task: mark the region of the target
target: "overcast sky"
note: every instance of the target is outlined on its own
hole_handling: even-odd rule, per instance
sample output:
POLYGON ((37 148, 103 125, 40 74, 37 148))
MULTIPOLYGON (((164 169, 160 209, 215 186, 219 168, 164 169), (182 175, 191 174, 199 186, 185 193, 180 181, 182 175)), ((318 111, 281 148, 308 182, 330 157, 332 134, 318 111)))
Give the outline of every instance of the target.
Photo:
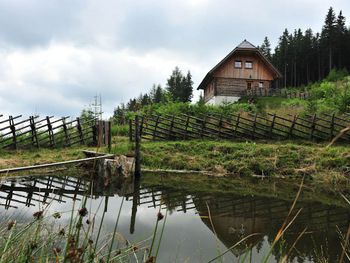
POLYGON ((245 38, 255 45, 261 45, 264 36, 268 36, 272 44, 276 44, 280 35, 285 28, 292 30, 299 27, 303 29, 311 28, 315 31, 320 31, 328 8, 332 5, 337 13, 342 9, 345 16, 350 19, 350 0, 295 0, 291 1, 265 0, 236 1, 232 0, 138 0, 132 1, 100 0, 0 0, 0 114, 14 114, 21 113, 27 115, 35 113, 43 115, 52 114, 56 116, 68 115, 77 116, 83 108, 89 105, 96 94, 101 94, 106 118, 112 114, 113 110, 118 104, 149 90, 153 83, 160 83, 163 87, 174 66, 179 66, 184 73, 188 70, 192 72, 195 89, 207 72, 220 60, 245 38))

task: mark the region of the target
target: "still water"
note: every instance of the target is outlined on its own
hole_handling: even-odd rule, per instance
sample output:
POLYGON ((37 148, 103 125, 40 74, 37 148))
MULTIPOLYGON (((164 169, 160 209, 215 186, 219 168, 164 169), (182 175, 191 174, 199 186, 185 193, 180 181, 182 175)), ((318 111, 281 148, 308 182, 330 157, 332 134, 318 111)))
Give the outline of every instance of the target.
MULTIPOLYGON (((68 226, 72 208, 78 210, 81 206, 80 202, 87 196, 86 208, 94 215, 97 226, 104 213, 103 235, 108 237, 113 231, 117 216, 122 203, 121 214, 117 230, 119 234, 119 247, 128 242, 142 246, 150 245, 159 211, 167 216, 157 262, 207 262, 222 253, 248 235, 256 234, 230 250, 218 262, 238 262, 241 258, 248 262, 260 262, 268 252, 277 233, 287 216, 292 202, 279 199, 253 196, 203 194, 193 191, 162 187, 162 186, 145 187, 141 184, 124 181, 102 182, 79 179, 71 177, 59 177, 49 176, 33 177, 29 176, 18 179, 4 179, 0 181, 0 225, 6 224, 11 219, 23 224, 33 221, 33 213, 45 208, 48 216, 60 211, 62 217, 53 221, 58 228, 68 226)), ((306 232, 296 244, 289 257, 291 262, 317 262, 324 258, 336 263, 341 253, 340 234, 346 232, 349 223, 350 211, 347 207, 326 206, 318 202, 305 202, 301 201, 296 204, 293 214, 301 208, 301 212, 286 233, 282 242, 273 249, 269 262, 279 262, 281 251, 288 251, 301 232, 306 228, 306 232)), ((165 220, 159 222, 159 230, 165 220)))

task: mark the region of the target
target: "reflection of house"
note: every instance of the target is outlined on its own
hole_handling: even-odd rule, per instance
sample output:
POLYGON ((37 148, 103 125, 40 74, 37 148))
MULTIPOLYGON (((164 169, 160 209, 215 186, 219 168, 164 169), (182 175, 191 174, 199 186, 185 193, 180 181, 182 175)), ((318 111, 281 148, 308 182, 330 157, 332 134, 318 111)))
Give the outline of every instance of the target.
MULTIPOLYGON (((228 249, 249 235, 260 233, 245 240, 230 250, 237 257, 246 253, 248 248, 252 248, 259 253, 264 245, 270 247, 277 233, 288 215, 291 203, 289 202, 272 198, 268 198, 231 196, 230 198, 224 198, 216 197, 211 199, 207 197, 204 199, 194 198, 194 204, 203 222, 218 238, 228 249), (210 212, 211 221, 208 216, 208 208, 210 212)), ((308 262, 307 258, 316 258, 318 253, 322 253, 330 259, 337 259, 333 261, 338 263, 341 250, 339 235, 338 231, 345 233, 349 223, 350 212, 348 209, 337 207, 330 207, 317 203, 300 203, 295 206, 295 208, 289 221, 299 209, 303 209, 284 235, 283 240, 284 251, 281 251, 279 246, 275 246, 272 252, 272 256, 271 260, 278 262, 285 252, 289 250, 292 245, 296 248, 289 255, 290 263, 294 259, 298 258, 298 262, 308 262), (301 237, 295 245, 293 244, 305 227, 307 227, 308 232, 301 237)))
POLYGON ((237 101, 242 95, 251 94, 259 94, 264 95, 268 94, 272 81, 282 76, 279 72, 260 51, 260 50, 247 41, 245 40, 232 51, 210 71, 207 74, 200 84, 198 89, 204 89, 204 99, 207 104, 219 105, 225 102, 229 103, 237 101))

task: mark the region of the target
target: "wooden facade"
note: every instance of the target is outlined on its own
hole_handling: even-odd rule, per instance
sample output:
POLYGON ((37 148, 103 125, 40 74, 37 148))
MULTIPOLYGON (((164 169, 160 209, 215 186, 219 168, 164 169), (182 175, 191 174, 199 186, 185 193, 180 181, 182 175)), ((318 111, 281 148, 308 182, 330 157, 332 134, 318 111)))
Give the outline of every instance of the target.
POLYGON ((198 89, 204 89, 204 98, 207 103, 218 104, 210 101, 214 98, 227 99, 228 103, 233 101, 229 99, 237 98, 252 93, 258 89, 263 90, 263 94, 268 94, 272 81, 282 76, 278 71, 259 50, 250 43, 245 40, 231 52, 208 73, 200 84, 198 89))

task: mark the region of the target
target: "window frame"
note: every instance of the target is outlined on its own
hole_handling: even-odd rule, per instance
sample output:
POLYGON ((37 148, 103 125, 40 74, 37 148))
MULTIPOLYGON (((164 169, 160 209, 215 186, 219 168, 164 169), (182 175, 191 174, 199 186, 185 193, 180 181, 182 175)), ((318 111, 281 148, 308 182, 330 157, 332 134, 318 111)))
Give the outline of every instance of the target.
POLYGON ((236 68, 241 69, 242 67, 242 60, 235 60, 234 63, 234 68, 236 68), (236 66, 236 63, 240 63, 240 66, 236 66))
POLYGON ((245 69, 253 69, 253 61, 245 61, 244 66, 245 69), (247 67, 247 63, 250 63, 251 67, 247 67))

